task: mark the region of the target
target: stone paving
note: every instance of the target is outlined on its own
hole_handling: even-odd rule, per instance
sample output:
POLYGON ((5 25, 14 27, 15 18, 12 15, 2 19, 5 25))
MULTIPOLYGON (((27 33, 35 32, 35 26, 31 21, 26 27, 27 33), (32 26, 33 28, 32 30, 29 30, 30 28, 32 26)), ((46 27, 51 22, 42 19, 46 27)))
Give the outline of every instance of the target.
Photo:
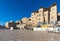
POLYGON ((45 32, 36 31, 26 30, 11 30, 13 31, 9 30, 0 30, 0 41, 60 41, 60 34, 51 33, 45 32))

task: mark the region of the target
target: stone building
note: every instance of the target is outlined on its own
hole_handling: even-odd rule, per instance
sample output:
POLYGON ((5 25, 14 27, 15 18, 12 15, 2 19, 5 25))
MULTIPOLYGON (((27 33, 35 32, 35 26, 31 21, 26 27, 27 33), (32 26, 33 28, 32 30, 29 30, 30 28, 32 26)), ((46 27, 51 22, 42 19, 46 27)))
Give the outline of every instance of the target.
POLYGON ((6 28, 9 29, 12 27, 14 28, 12 29, 19 29, 15 26, 17 25, 15 22, 11 21, 10 22, 6 22, 5 25, 6 28))
POLYGON ((52 5, 50 11, 51 9, 50 14, 50 23, 53 24, 57 22, 57 6, 58 5, 54 4, 52 5))
POLYGON ((41 7, 36 11, 34 11, 31 13, 31 17, 29 18, 24 18, 22 20, 25 25, 26 23, 27 25, 28 21, 30 22, 31 25, 37 27, 35 26, 41 25, 45 25, 43 24, 48 25, 50 26, 58 23, 59 21, 60 23, 60 15, 57 10, 57 5, 55 4, 51 5, 50 7, 46 8, 41 7), (28 20, 29 19, 30 19, 30 21, 28 20))

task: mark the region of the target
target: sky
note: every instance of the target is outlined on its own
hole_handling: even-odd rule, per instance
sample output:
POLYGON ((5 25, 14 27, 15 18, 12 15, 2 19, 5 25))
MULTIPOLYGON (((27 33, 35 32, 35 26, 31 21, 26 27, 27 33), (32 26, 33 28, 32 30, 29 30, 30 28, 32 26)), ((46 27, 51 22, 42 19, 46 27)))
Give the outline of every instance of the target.
POLYGON ((11 20, 16 21, 16 20, 20 20, 25 17, 28 17, 26 18, 30 17, 32 12, 39 9, 41 6, 45 8, 49 7, 50 6, 54 3, 56 3, 57 4, 58 12, 60 12, 60 0, 0 0, 0 25, 6 24, 4 23, 7 22, 11 20))

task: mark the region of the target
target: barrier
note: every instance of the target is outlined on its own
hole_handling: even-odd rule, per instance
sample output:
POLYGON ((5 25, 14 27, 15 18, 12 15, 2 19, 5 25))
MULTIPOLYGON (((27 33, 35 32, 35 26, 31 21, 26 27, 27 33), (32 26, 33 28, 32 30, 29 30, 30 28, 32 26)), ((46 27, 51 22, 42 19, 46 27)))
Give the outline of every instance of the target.
POLYGON ((56 32, 60 32, 60 28, 54 28, 50 27, 52 28, 33 28, 33 31, 51 31, 56 32), (59 29, 59 30, 58 31, 58 29, 59 29))
POLYGON ((33 28, 34 31, 46 31, 46 28, 33 28))

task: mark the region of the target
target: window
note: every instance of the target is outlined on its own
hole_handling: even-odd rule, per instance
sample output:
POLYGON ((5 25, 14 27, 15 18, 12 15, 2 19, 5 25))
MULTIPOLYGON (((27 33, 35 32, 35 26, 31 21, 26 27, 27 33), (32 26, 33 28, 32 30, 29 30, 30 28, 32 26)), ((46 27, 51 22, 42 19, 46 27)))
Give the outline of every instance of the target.
POLYGON ((32 22, 34 22, 33 20, 32 22))
POLYGON ((52 8, 53 11, 55 8, 52 8))
POLYGON ((43 15, 46 16, 46 14, 43 15))
POLYGON ((53 21, 50 22, 53 24, 53 21))
POLYGON ((53 20, 52 19, 51 23, 54 24, 57 22, 53 20))
POLYGON ((40 17, 39 20, 41 20, 40 17))
POLYGON ((28 21, 31 21, 31 19, 28 19, 28 21))
POLYGON ((53 17, 50 18, 53 19, 53 17))
POLYGON ((38 15, 41 16, 41 14, 38 15))

